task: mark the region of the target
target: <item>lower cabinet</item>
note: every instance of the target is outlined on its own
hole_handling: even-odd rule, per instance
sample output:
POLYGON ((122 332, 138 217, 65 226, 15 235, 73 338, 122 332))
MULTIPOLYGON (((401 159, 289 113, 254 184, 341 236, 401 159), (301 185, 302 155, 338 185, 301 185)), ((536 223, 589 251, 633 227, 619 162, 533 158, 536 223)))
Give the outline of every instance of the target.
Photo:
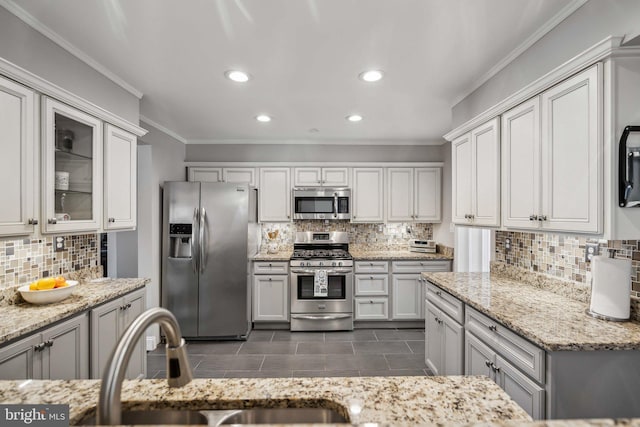
POLYGON ((89 353, 88 318, 87 314, 83 313, 48 328, 42 331, 28 336, 10 345, 0 348, 0 379, 84 379, 89 377, 89 353))
POLYGON ((354 320, 359 321, 379 320, 384 321, 389 319, 389 288, 388 261, 358 261, 355 263, 354 288, 354 320))
MULTIPOLYGON (((107 363, 118 341, 132 321, 145 310, 145 304, 146 294, 144 289, 140 289, 90 310, 91 324, 91 378, 102 378, 107 363)), ((144 335, 135 347, 130 359, 125 376, 129 379, 142 378, 146 377, 146 346, 144 335)))
POLYGON ((421 272, 451 271, 451 261, 430 260, 413 260, 411 261, 392 261, 391 266, 392 276, 392 291, 391 295, 392 303, 392 309, 391 318, 394 320, 417 320, 424 319, 424 286, 421 272))
POLYGON ((253 322, 288 322, 290 309, 289 304, 289 287, 288 262, 261 262, 254 262, 254 269, 252 296, 252 302, 253 322))
POLYGON ((543 419, 545 415, 545 389, 522 373, 468 330, 465 335, 465 375, 484 375, 494 380, 500 387, 534 419, 543 419))
POLYGON ((464 327, 439 309, 427 299, 426 301, 425 326, 425 362, 434 375, 462 375, 464 372, 464 327))

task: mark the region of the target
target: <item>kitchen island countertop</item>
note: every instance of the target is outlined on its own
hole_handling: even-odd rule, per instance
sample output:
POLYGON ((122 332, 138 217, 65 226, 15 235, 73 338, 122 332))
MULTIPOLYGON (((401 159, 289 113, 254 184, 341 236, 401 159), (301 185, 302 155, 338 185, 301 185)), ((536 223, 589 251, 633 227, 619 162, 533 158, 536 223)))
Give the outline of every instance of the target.
POLYGON ((16 304, 4 305, 0 311, 0 345, 58 321, 90 309, 100 304, 145 286, 151 280, 144 278, 131 278, 129 279, 111 279, 92 283, 90 279, 81 282, 75 287, 71 296, 59 302, 45 305, 36 305, 24 302, 16 304))
MULTIPOLYGON (((497 422, 508 420, 526 422, 532 419, 492 381, 485 377, 374 377, 213 379, 195 379, 182 388, 168 388, 166 380, 124 380, 122 392, 123 409, 185 408, 192 409, 234 409, 258 405, 262 407, 278 407, 282 405, 297 407, 323 407, 335 410, 348 417, 349 400, 357 398, 363 402, 363 409, 357 421, 398 425, 440 425, 497 422)), ((98 398, 100 384, 99 380, 77 380, 73 381, 0 381, 0 402, 7 404, 70 404, 70 424, 76 424, 88 415, 92 415, 98 398)))
POLYGON ((590 317, 585 312, 589 304, 534 284, 495 273, 439 273, 421 273, 428 281, 458 298, 468 305, 494 319, 540 347, 548 351, 632 350, 640 350, 640 323, 635 321, 611 322, 590 317))

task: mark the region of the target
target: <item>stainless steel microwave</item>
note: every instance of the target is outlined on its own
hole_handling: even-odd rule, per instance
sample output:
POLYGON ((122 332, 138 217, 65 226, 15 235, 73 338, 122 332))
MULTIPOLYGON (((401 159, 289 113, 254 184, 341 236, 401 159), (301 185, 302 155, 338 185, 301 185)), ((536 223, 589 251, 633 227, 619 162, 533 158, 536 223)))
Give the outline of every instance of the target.
POLYGON ((351 190, 346 188, 332 188, 315 187, 311 188, 297 188, 293 190, 292 204, 293 208, 293 219, 328 219, 343 220, 351 218, 351 204, 350 202, 351 190))

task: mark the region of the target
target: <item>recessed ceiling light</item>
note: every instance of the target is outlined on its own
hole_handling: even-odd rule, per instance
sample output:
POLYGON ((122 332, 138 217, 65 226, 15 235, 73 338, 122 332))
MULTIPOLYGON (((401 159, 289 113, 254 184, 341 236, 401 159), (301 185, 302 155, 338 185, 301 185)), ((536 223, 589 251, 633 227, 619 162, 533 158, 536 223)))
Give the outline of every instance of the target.
POLYGON ((225 76, 229 79, 235 82, 242 83, 246 82, 250 79, 250 75, 247 73, 242 71, 234 70, 229 70, 225 72, 225 76))
POLYGON ((347 120, 351 122, 358 122, 363 120, 363 118, 362 116, 357 114, 353 114, 346 117, 347 120))
POLYGON ((378 70, 369 70, 363 72, 359 74, 359 78, 364 81, 367 82, 376 82, 382 79, 382 78, 384 74, 382 71, 378 70))
POLYGON ((256 115, 255 119, 260 122, 266 123, 271 121, 271 117, 267 115, 263 114, 261 114, 257 116, 256 115))

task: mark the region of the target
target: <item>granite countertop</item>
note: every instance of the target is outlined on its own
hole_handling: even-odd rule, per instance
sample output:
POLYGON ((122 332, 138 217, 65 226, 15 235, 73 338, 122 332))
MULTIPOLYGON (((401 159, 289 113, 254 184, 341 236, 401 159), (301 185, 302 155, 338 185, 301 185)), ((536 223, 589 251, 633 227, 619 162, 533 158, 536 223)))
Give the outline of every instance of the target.
POLYGON ((288 250, 284 251, 280 251, 275 253, 260 252, 253 256, 252 259, 254 261, 289 261, 292 255, 292 250, 288 250))
POLYGON ((407 250, 368 250, 364 251, 360 250, 350 250, 350 253, 353 257, 354 261, 363 260, 443 260, 450 261, 454 258, 440 253, 425 253, 411 252, 407 250))
POLYGON ((640 323, 634 321, 620 322, 612 322, 596 319, 587 315, 585 311, 588 307, 587 303, 529 283, 494 273, 421 273, 427 280, 458 298, 465 303, 499 322, 547 351, 623 350, 640 349, 640 323))
MULTIPOLYGON (((485 377, 452 376, 448 377, 384 377, 290 378, 216 379, 195 379, 182 388, 168 388, 166 380, 124 380, 122 391, 123 409, 183 408, 188 409, 235 409, 254 406, 269 407, 322 407, 335 410, 348 418, 349 400, 356 398, 363 402, 363 409, 357 421, 364 422, 413 425, 434 425, 497 422, 508 420, 523 422, 531 421, 530 417, 494 382, 485 377)), ((70 404, 70 424, 76 424, 88 415, 93 415, 99 392, 100 380, 79 380, 67 381, 55 380, 51 381, 0 381, 0 401, 4 404, 70 404)))
POLYGON ((59 302, 45 305, 36 305, 24 302, 8 305, 3 305, 0 311, 0 344, 29 333, 58 321, 87 310, 97 305, 145 286, 151 280, 143 278, 133 278, 129 279, 112 279, 93 284, 88 280, 82 281, 75 287, 71 296, 59 302))

